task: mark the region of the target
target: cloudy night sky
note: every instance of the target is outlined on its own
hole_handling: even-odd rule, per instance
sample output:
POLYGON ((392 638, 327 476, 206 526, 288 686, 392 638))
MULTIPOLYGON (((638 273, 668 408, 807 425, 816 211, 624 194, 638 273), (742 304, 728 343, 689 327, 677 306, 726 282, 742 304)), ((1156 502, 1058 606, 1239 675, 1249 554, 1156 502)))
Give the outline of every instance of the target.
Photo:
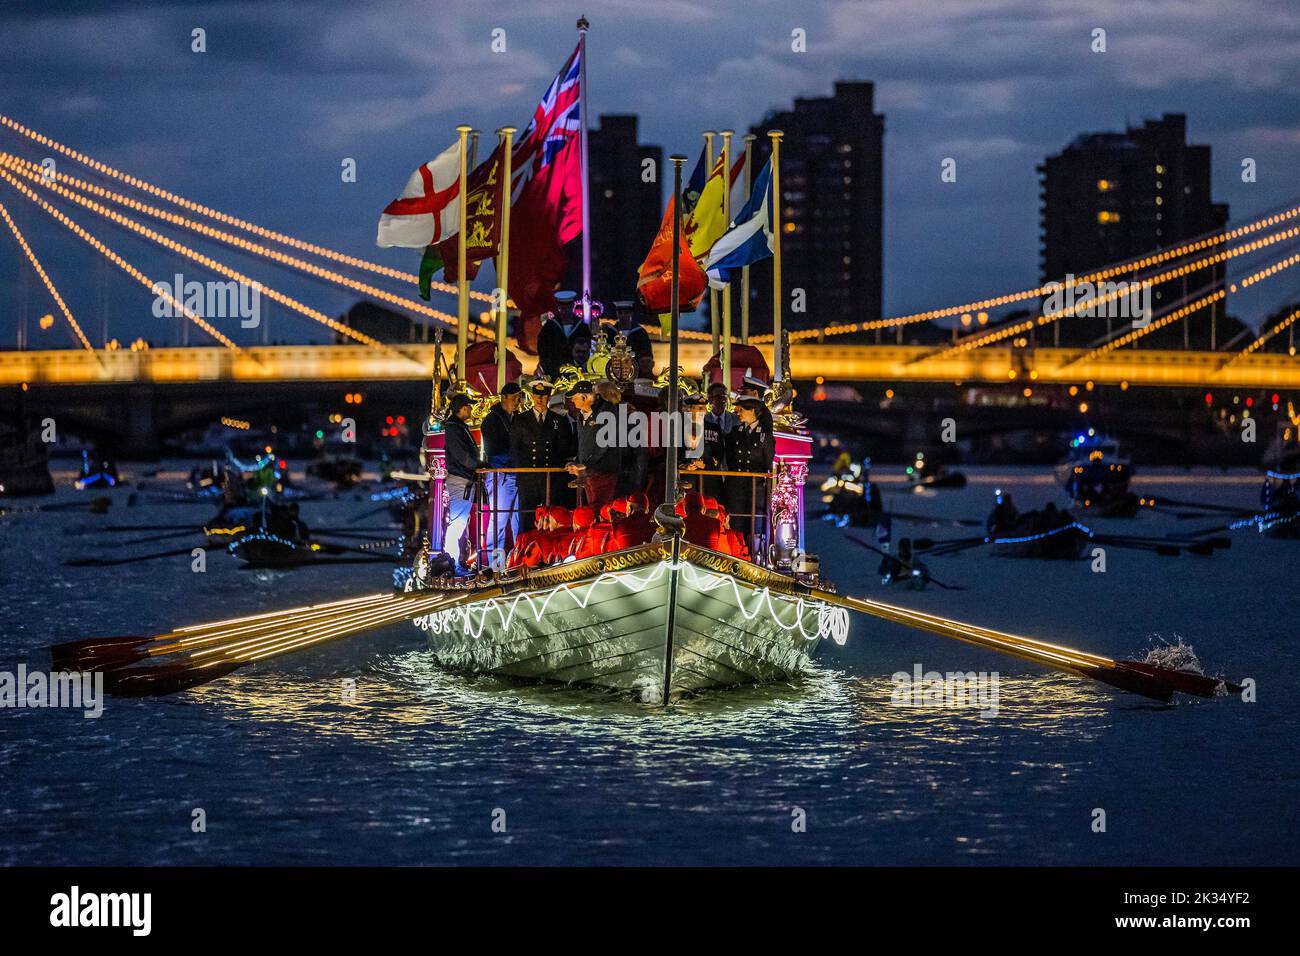
MULTIPOLYGON (((415 167, 452 143, 459 121, 489 132, 508 122, 522 128, 544 88, 576 43, 574 20, 584 12, 591 21, 588 71, 591 112, 639 113, 642 141, 696 156, 703 128, 745 130, 773 108, 788 108, 795 96, 828 95, 835 78, 872 80, 885 122, 885 309, 889 315, 1025 288, 1037 282, 1038 186, 1034 165, 1084 131, 1117 130, 1170 111, 1188 114, 1189 141, 1213 146, 1215 199, 1229 203, 1234 222, 1300 196, 1300 5, 1280 2, 961 0, 790 3, 767 0, 605 0, 576 5, 511 2, 115 2, 6 3, 0 9, 0 111, 88 154, 195 200, 292 235, 414 271, 418 252, 374 247, 376 218, 415 167), (940 161, 957 159, 958 182, 940 182, 940 161), (189 50, 194 27, 207 30, 207 53, 189 50), (1090 52, 1091 31, 1107 30, 1107 53, 1090 52), (1244 157, 1257 160, 1258 182, 1240 181, 1244 157), (791 52, 791 30, 807 31, 807 53, 791 52), (341 162, 356 159, 358 182, 341 182, 341 162), (491 52, 492 29, 506 30, 507 53, 491 52)), ((171 337, 150 314, 151 296, 115 270, 103 281, 95 254, 7 187, 0 194, 88 330, 98 330, 99 296, 107 296, 115 336, 171 337)), ((12 349, 22 306, 17 247, 6 229, 0 235, 0 342, 12 349)), ((262 269, 228 252, 222 257, 333 315, 350 305, 352 294, 262 269)), ((183 266, 71 206, 68 211, 151 275, 169 276, 183 266)), ((1297 289, 1284 282, 1255 299, 1234 299, 1234 310, 1253 324, 1297 289)), ((276 310, 272 337, 308 340, 321 334, 276 310)), ((0 148, 39 160, 45 153, 0 129, 0 148)), ((33 318, 52 309, 42 288, 31 286, 26 309, 33 318)), ((69 160, 59 170, 82 174, 69 160)))

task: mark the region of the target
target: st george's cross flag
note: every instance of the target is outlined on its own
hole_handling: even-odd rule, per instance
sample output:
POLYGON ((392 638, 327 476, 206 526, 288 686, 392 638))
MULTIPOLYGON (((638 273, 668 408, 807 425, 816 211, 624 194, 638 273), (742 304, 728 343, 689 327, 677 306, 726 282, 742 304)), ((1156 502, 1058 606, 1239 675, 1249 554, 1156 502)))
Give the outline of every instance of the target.
POLYGON ((566 245, 582 234, 581 130, 582 126, 580 87, 581 66, 579 45, 549 85, 513 153, 511 235, 509 293, 524 315, 537 315, 556 308, 555 291, 569 266, 566 245))
POLYGON ((459 229, 458 191, 459 187, 460 145, 458 141, 432 161, 421 166, 411 175, 401 196, 385 208, 378 224, 377 245, 381 247, 425 248, 456 235, 459 229))

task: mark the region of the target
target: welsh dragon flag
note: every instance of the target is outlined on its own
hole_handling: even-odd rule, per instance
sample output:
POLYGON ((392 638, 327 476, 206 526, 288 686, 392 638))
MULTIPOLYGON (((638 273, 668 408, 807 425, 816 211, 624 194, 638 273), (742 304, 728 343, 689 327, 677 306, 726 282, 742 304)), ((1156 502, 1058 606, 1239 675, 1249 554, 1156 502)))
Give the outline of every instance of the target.
POLYGON ((411 175, 401 196, 385 208, 378 224, 377 246, 384 247, 426 248, 456 235, 459 229, 458 208, 460 150, 458 141, 432 161, 421 166, 411 175))

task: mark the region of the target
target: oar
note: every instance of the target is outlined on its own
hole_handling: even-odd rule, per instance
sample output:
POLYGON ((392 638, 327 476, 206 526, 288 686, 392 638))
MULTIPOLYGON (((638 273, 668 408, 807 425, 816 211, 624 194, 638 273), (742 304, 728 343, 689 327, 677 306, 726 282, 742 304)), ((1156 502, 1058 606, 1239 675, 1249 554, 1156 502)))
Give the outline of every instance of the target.
POLYGON ((32 505, 13 508, 0 507, 0 516, 13 514, 43 512, 53 512, 69 510, 88 510, 93 513, 100 514, 107 512, 111 506, 113 500, 107 496, 98 496, 88 501, 78 501, 54 504, 32 505))
POLYGON ((907 522, 916 523, 945 524, 943 525, 966 527, 983 527, 985 522, 975 519, 949 518, 935 517, 891 511, 890 516, 895 519, 907 522))
POLYGON ((1171 505, 1179 507, 1195 508, 1204 511, 1209 511, 1233 514, 1241 514, 1252 513, 1251 509, 1246 509, 1218 504, 1194 502, 1176 499, 1172 499, 1161 496, 1156 499, 1160 504, 1171 505))
POLYGON ((1119 661, 1064 646, 984 628, 881 602, 835 594, 813 588, 811 594, 825 602, 986 648, 1058 669, 1090 677, 1116 687, 1168 703, 1176 691, 1206 697, 1216 697, 1221 686, 1231 693, 1241 692, 1239 686, 1217 678, 1135 661, 1119 661))
POLYGON ((188 627, 157 635, 97 638, 55 645, 51 650, 53 670, 104 672, 106 690, 122 697, 166 694, 209 682, 246 665, 270 659, 474 601, 500 596, 501 587, 460 592, 384 592, 325 604, 254 615, 188 627))
POLYGON ((388 510, 389 504, 387 502, 374 509, 371 509, 361 513, 348 520, 347 524, 352 524, 356 522, 388 510))
MULTIPOLYGON (((846 538, 856 544, 883 557, 893 557, 886 552, 853 535, 846 535, 846 538)), ((930 574, 927 569, 924 573, 924 579, 945 590, 966 590, 965 586, 951 585, 941 581, 930 574)))
MULTIPOLYGON (((365 555, 376 560, 391 561, 401 560, 398 556, 380 554, 363 546, 359 547, 345 545, 320 539, 319 544, 324 548, 329 548, 331 553, 349 553, 365 555)), ((398 538, 371 542, 375 546, 391 546, 397 544, 398 538)))
POLYGON ((390 525, 385 527, 351 528, 325 528, 313 527, 312 532, 316 533, 350 537, 362 537, 376 533, 385 533, 390 534, 399 529, 395 526, 390 525))
POLYGON ((197 532, 202 530, 205 525, 199 524, 133 524, 131 525, 107 525, 98 530, 109 532, 154 531, 178 531, 187 530, 197 532))
POLYGON ((1179 556, 1181 548, 1177 545, 1149 542, 1138 539, 1128 539, 1116 536, 1094 535, 1093 540, 1105 546, 1134 550, 1152 551, 1162 556, 1179 556))
POLYGON ((139 544, 198 534, 203 530, 199 528, 192 528, 185 530, 177 530, 114 542, 114 547, 126 547, 139 544))
POLYGON ((918 539, 914 542, 914 549, 926 552, 936 556, 943 556, 974 548, 990 542, 986 536, 974 536, 976 537, 940 540, 918 539))
POLYGON ((186 548, 116 559, 88 558, 76 558, 65 560, 64 565, 72 567, 99 567, 116 566, 142 562, 169 557, 192 554, 193 549, 187 546, 186 548))

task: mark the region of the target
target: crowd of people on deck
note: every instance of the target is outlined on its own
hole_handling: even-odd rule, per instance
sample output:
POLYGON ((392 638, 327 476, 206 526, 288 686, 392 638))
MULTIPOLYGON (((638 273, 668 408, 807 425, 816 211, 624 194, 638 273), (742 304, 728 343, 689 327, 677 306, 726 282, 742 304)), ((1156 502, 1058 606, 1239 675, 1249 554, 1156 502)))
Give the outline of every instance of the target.
POLYGON ((475 402, 461 393, 451 397, 444 425, 448 521, 444 546, 460 571, 472 571, 472 564, 536 566, 614 551, 650 542, 656 530, 652 512, 664 500, 676 500, 687 540, 723 553, 748 558, 753 534, 765 531, 767 482, 754 477, 691 474, 725 471, 770 475, 775 455, 774 422, 763 397, 767 383, 748 375, 734 396, 722 381, 709 385, 706 396, 680 394, 679 409, 691 418, 678 445, 680 486, 669 499, 664 490, 667 439, 653 430, 637 440, 620 427, 632 413, 663 412, 669 408, 667 389, 652 386, 653 356, 645 329, 630 322, 631 309, 616 303, 618 320, 606 330, 623 334, 636 359, 639 379, 635 394, 627 396, 615 381, 580 379, 564 392, 552 383, 566 365, 583 368, 592 339, 573 307, 546 318, 538 340, 539 364, 535 378, 523 385, 509 381, 481 422, 481 447, 469 426, 475 402))

